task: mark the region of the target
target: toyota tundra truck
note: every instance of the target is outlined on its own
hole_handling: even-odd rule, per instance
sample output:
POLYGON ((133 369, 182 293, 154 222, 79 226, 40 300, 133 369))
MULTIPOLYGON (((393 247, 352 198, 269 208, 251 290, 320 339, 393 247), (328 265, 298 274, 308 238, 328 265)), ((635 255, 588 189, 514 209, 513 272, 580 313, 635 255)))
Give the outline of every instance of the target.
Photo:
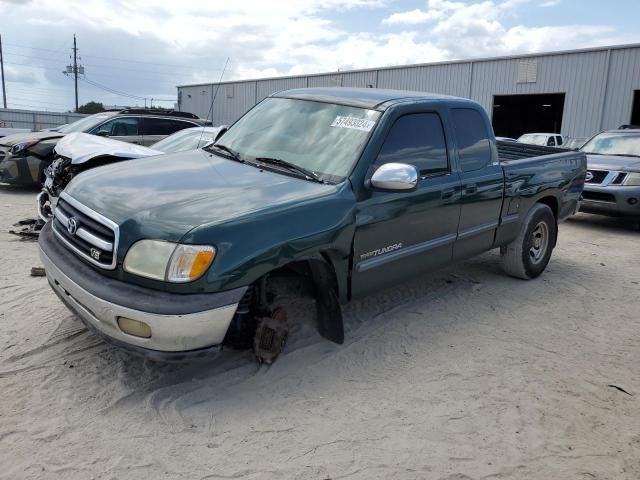
POLYGON ((558 223, 576 212, 585 180, 586 154, 510 142, 496 143, 489 118, 481 105, 466 99, 424 93, 375 89, 314 88, 290 90, 271 95, 242 116, 215 144, 202 149, 100 167, 76 176, 61 195, 52 218, 39 236, 40 253, 51 288, 87 327, 113 344, 156 360, 180 360, 219 351, 222 345, 253 347, 259 360, 272 362, 285 345, 291 318, 273 287, 282 277, 300 278, 300 293, 314 296, 318 334, 338 344, 344 340, 341 304, 434 269, 497 248, 506 273, 521 279, 535 279, 545 270, 557 241, 558 223))

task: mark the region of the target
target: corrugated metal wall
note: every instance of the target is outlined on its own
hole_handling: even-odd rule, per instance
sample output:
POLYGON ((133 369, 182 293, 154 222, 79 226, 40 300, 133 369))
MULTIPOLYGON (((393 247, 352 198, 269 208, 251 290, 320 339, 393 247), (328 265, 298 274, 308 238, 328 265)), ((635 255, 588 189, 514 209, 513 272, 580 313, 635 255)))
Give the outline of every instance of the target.
POLYGON ((527 58, 526 61, 535 61, 537 66, 536 82, 518 83, 518 69, 521 59, 498 60, 474 63, 471 98, 479 102, 491 114, 493 107, 493 95, 556 93, 565 93, 565 102, 561 129, 563 134, 573 137, 589 136, 600 129, 601 108, 604 96, 604 78, 606 70, 607 51, 527 58))
POLYGON ((398 68, 378 71, 378 88, 384 88, 421 91, 464 97, 469 97, 470 74, 471 64, 467 63, 398 68))
POLYGON ((15 109, 0 109, 0 127, 7 128, 20 128, 34 130, 34 131, 43 129, 56 127, 64 124, 71 123, 85 116, 84 114, 48 112, 27 110, 15 109))
POLYGON ((630 121, 634 90, 640 90, 640 54, 639 49, 635 48, 611 50, 610 67, 607 81, 607 88, 603 111, 603 124, 604 128, 614 128, 622 124, 628 124, 630 121))
MULTIPOLYGON (((308 87, 373 87, 422 91, 471 98, 482 104, 491 116, 494 95, 565 93, 565 101, 561 133, 573 137, 585 137, 604 129, 615 128, 630 121, 634 90, 640 90, 640 46, 634 45, 552 54, 468 61, 332 73, 325 74, 222 83, 213 110, 213 122, 230 124, 255 104, 270 94, 286 89, 308 87), (518 77, 524 74, 534 77, 518 77)), ((215 84, 178 87, 182 110, 195 113, 203 117, 207 116, 215 84)))

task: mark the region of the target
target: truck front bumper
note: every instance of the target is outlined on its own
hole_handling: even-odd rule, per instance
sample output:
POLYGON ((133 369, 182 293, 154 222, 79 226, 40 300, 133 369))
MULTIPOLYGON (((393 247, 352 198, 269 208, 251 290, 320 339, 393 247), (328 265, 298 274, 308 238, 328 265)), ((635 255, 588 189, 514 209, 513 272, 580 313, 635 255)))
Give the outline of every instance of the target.
POLYGON ((246 291, 246 287, 213 294, 179 294, 152 290, 105 277, 57 244, 48 223, 40 235, 40 255, 50 286, 67 307, 91 330, 110 343, 129 351, 159 361, 176 361, 206 355, 218 351, 237 308, 238 303, 246 291), (149 327, 151 337, 145 338, 125 333, 119 325, 123 318, 143 323, 149 327))
POLYGON ((640 187, 626 186, 616 186, 612 185, 604 186, 597 186, 585 185, 582 196, 580 210, 584 212, 614 216, 627 216, 640 217, 640 187))

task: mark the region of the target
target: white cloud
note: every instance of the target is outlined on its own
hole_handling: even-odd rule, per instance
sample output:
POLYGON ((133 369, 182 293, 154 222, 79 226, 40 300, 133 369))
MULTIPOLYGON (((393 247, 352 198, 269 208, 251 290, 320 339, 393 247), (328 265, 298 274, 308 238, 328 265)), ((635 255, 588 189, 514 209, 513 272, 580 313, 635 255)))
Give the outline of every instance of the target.
POLYGON ((425 23, 440 18, 444 14, 438 10, 431 10, 425 11, 418 9, 413 9, 415 10, 395 13, 383 19, 382 24, 414 24, 425 23))
POLYGON ((505 27, 506 19, 528 18, 518 13, 530 11, 529 0, 478 1, 467 3, 444 0, 427 0, 426 9, 395 13, 383 19, 382 24, 404 24, 413 29, 415 24, 428 22, 432 48, 440 49, 442 57, 453 59, 568 49, 607 44, 622 43, 630 40, 626 35, 617 34, 615 27, 598 25, 568 25, 548 27, 531 27, 523 25, 505 27))
MULTIPOLYGON (((25 84, 35 78, 37 88, 55 88, 65 92, 56 102, 71 102, 71 82, 59 73, 68 60, 72 32, 76 32, 88 78, 113 88, 140 96, 175 97, 175 84, 216 82, 227 57, 231 59, 224 80, 331 71, 339 69, 371 67, 570 48, 637 41, 638 34, 619 34, 613 26, 570 25, 549 27, 529 26, 533 2, 526 0, 427 0, 422 8, 411 10, 389 0, 281 0, 274 2, 259 0, 187 0, 159 2, 155 0, 32 0, 28 1, 0 0, 0 16, 3 20, 3 41, 7 44, 5 61, 13 63, 11 77, 25 84), (359 22, 362 13, 369 19, 378 15, 380 25, 359 22), (28 50, 28 46, 53 50, 28 50)), ((109 103, 122 103, 126 100, 82 83, 81 100, 103 99, 109 103)))

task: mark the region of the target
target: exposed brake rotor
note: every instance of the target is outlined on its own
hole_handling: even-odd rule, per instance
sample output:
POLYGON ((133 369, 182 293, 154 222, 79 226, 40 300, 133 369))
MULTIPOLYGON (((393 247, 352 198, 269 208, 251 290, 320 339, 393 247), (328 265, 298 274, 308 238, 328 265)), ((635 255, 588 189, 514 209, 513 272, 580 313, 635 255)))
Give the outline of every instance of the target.
POLYGON ((289 333, 289 329, 286 311, 281 307, 276 307, 269 317, 262 317, 258 319, 258 323, 254 337, 254 353, 259 363, 272 364, 284 349, 289 333))

